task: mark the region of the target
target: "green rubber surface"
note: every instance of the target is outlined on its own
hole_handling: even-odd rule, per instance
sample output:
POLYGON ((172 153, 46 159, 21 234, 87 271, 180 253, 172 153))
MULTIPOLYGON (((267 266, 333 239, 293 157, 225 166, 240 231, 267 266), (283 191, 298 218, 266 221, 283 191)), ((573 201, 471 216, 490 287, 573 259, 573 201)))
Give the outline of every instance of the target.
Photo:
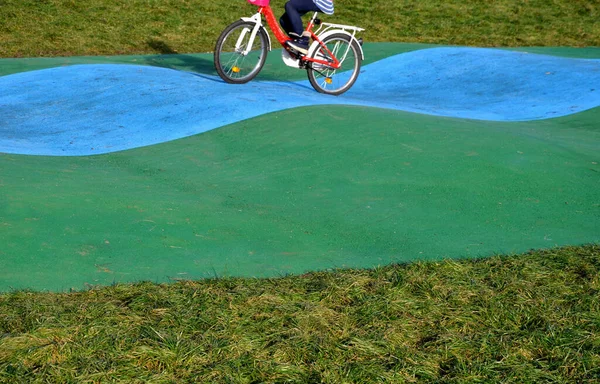
MULTIPOLYGON (((67 65, 109 63, 147 65, 163 67, 216 75, 214 68, 212 53, 200 53, 197 54, 143 55, 101 56, 64 57, 0 59, 0 76, 21 72, 37 70, 67 65)), ((363 47, 365 55, 364 65, 377 61, 392 55, 427 48, 440 47, 439 45, 398 43, 365 43, 363 47)), ((264 67, 257 78, 262 80, 305 79, 306 75, 304 71, 300 71, 282 65, 280 55, 274 50, 268 56, 264 67)), ((566 57, 595 59, 600 57, 600 47, 577 48, 565 47, 528 47, 520 48, 506 48, 515 51, 520 51, 566 57)))
MULTIPOLYGON (((224 276, 268 277, 317 270, 351 267, 370 268, 390 263, 447 258, 479 257, 558 246, 600 242, 600 108, 550 120, 511 123, 478 121, 436 117, 374 108, 317 106, 276 112, 177 141, 105 155, 81 157, 49 157, 0 154, 0 290, 23 289, 61 291, 107 284, 145 280, 157 282, 224 276)), ((178 57, 82 58, 20 59, 27 64, 2 67, 5 74, 83 60, 134 61, 193 70, 199 61, 177 62, 178 57)), ((415 45, 375 44, 365 47, 371 59, 420 47, 415 45)), ((547 53, 599 57, 599 50, 548 49, 547 53)), ((271 60, 263 76, 288 76, 288 69, 271 60)))
MULTIPOLYGON (((142 55, 100 56, 65 57, 23 58, 14 58, 0 59, 0 76, 27 71, 31 71, 60 66, 82 64, 98 64, 105 63, 147 65, 171 68, 187 71, 216 75, 214 68, 213 53, 199 53, 197 54, 142 55)), ((257 79, 268 80, 306 79, 306 72, 290 68, 282 64, 281 56, 278 50, 274 50, 267 56, 267 60, 257 79)), ((364 48, 365 56, 364 65, 395 54, 433 47, 437 45, 419 44, 385 43, 365 43, 364 48)), ((572 52, 579 52, 579 50, 572 50, 572 52)))

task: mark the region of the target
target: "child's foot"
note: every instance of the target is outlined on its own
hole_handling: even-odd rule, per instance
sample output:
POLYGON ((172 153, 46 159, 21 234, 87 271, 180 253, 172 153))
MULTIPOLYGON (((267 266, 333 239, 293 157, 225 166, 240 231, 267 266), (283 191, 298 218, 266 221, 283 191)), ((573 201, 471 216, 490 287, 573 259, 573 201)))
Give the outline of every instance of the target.
POLYGON ((308 52, 309 41, 308 37, 301 37, 296 39, 287 41, 287 45, 297 51, 301 53, 306 55, 308 52))

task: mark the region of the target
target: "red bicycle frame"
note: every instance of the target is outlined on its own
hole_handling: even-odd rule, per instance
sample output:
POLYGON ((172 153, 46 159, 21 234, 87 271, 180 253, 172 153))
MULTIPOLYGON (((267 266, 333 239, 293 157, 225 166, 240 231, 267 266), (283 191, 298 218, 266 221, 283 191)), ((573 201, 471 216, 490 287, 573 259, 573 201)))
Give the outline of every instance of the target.
MULTIPOLYGON (((264 16, 269 27, 282 47, 291 53, 296 54, 289 49, 286 42, 292 39, 281 29, 281 28, 269 4, 265 5, 259 5, 258 9, 258 13, 264 16)), ((310 32, 312 40, 319 43, 321 49, 324 49, 328 56, 332 61, 313 58, 305 56, 298 57, 300 60, 306 62, 312 62, 328 66, 338 70, 341 65, 337 58, 318 37, 318 36, 313 33, 314 21, 314 16, 307 25, 306 32, 310 32)))

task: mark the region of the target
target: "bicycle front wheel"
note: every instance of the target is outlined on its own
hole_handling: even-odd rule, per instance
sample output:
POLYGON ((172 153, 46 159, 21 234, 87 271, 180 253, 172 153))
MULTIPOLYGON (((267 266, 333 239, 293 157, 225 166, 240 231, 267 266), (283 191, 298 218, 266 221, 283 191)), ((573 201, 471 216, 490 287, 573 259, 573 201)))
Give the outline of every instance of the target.
POLYGON ((217 41, 214 53, 214 62, 216 71, 225 82, 239 84, 245 83, 256 77, 264 65, 268 51, 268 37, 265 30, 261 26, 252 42, 251 40, 252 32, 256 24, 240 20, 230 25, 222 32, 217 41))
POLYGON ((318 47, 311 53, 310 58, 331 62, 333 61, 331 54, 339 60, 341 67, 337 69, 325 64, 316 63, 312 62, 307 69, 308 78, 314 89, 321 93, 333 95, 339 95, 350 89, 357 79, 360 71, 362 60, 361 50, 357 42, 347 35, 342 33, 337 33, 326 37, 323 41, 329 52, 322 46, 318 47))

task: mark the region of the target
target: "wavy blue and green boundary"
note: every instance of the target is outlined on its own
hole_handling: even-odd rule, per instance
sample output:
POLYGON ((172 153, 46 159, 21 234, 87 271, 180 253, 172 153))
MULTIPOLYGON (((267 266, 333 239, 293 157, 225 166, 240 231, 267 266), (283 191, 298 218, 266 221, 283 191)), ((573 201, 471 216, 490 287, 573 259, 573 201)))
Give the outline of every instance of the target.
MULTIPOLYGON (((327 268, 368 267, 395 262, 452 257, 470 257, 600 241, 600 64, 598 50, 576 50, 577 58, 538 48, 534 54, 521 51, 369 44, 366 55, 381 59, 367 64, 353 90, 338 98, 318 95, 275 60, 269 60, 261 79, 243 86, 225 85, 211 76, 209 55, 179 56, 180 66, 149 57, 127 58, 62 59, 68 66, 22 60, 20 68, 36 69, 0 77, 0 227, 0 290, 27 288, 55 290, 80 289, 90 285, 139 280, 164 281, 229 275, 270 276, 327 268)), ((6 68, 18 68, 17 60, 5 60, 6 68)))
POLYGON ((349 105, 374 107, 422 113, 430 115, 493 121, 523 121, 544 119, 574 114, 600 105, 600 60, 560 57, 504 50, 452 47, 436 47, 397 54, 363 66, 359 82, 341 98, 314 93, 307 81, 258 81, 242 86, 226 84, 214 76, 150 66, 111 64, 72 65, 14 74, 0 78, 0 152, 41 155, 92 155, 130 149, 186 137, 264 114, 303 106, 326 105, 349 105))

